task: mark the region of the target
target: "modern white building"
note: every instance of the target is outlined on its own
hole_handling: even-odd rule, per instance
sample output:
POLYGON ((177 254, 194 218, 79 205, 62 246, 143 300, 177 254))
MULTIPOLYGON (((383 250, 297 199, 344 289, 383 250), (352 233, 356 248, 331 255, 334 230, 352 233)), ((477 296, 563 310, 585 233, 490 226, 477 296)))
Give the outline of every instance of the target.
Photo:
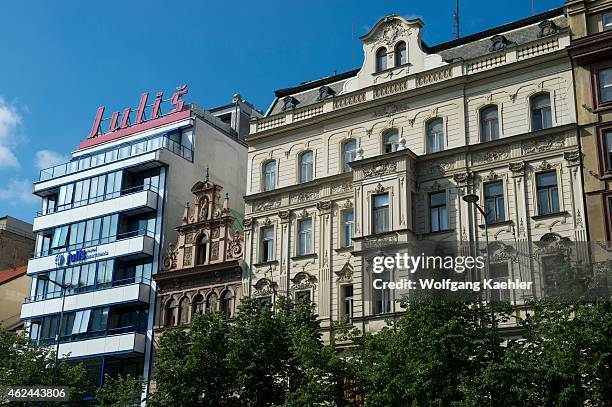
POLYGON ((160 268, 164 253, 176 239, 175 226, 192 194, 190 188, 208 172, 210 179, 223 184, 233 208, 242 213, 246 179, 246 148, 244 138, 249 118, 260 114, 236 94, 230 109, 221 109, 222 118, 194 105, 185 105, 181 99, 187 89, 181 86, 168 103, 167 114, 161 114, 164 100, 158 95, 154 103, 147 105, 147 94, 143 95, 138 109, 114 113, 105 124, 103 108, 99 108, 90 137, 83 141, 67 163, 41 171, 40 178, 33 186, 33 193, 41 198, 41 209, 34 219, 36 242, 34 257, 29 260, 27 273, 32 277, 31 291, 22 308, 21 316, 26 322, 30 337, 41 345, 56 345, 59 337, 59 357, 83 361, 97 382, 101 384, 105 373, 131 373, 148 379, 151 366, 152 332, 155 308, 155 284, 151 277, 160 268), (103 124, 107 131, 100 131, 103 124))

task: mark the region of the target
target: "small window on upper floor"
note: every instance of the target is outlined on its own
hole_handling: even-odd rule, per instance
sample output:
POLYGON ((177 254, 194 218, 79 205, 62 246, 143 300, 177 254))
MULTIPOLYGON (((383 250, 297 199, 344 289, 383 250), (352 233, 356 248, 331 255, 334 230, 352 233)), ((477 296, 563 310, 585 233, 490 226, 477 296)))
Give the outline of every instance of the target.
POLYGON ((597 71, 598 87, 598 99, 600 104, 607 104, 612 102, 612 67, 608 67, 597 71))
POLYGON ((407 55, 407 49, 406 44, 403 40, 396 44, 395 51, 395 66, 397 67, 405 64, 408 62, 407 55))
POLYGON ((351 170, 349 163, 355 160, 357 148, 357 144, 355 139, 347 139, 342 145, 342 156, 343 172, 350 172, 351 170))
POLYGON ((299 157, 299 179, 300 183, 310 182, 313 178, 313 151, 307 151, 302 153, 299 157))
POLYGON ((499 131, 498 110, 497 106, 493 105, 485 108, 481 110, 480 118, 481 122, 481 140, 485 142, 498 139, 499 137, 499 131))
POLYGON ((433 153, 443 151, 445 142, 444 139, 444 131, 443 120, 440 118, 430 120, 427 124, 427 153, 433 153))
POLYGON ((275 189, 276 181, 276 160, 272 160, 265 163, 263 167, 263 191, 269 191, 275 189))
POLYGON ((612 30, 612 12, 604 14, 603 14, 602 18, 603 28, 604 31, 612 30))
POLYGON ((380 72, 386 70, 387 68, 387 49, 383 47, 383 48, 378 49, 376 53, 376 72, 380 72))
POLYGON ((545 129, 552 127, 552 120, 550 99, 550 95, 548 93, 544 93, 531 97, 531 104, 532 128, 533 132, 534 131, 545 129))
POLYGON ((399 142, 399 133, 397 129, 392 129, 383 134, 383 149, 384 153, 390 153, 399 150, 400 145, 399 142))

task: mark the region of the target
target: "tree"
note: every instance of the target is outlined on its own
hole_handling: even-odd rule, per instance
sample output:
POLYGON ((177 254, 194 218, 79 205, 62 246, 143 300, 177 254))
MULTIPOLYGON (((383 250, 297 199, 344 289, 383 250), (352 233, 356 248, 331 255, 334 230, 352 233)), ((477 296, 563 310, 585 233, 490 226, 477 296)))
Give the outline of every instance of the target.
MULTIPOLYGON (((69 386, 70 401, 62 405, 80 406, 84 404, 84 397, 94 394, 95 387, 88 379, 85 370, 82 365, 71 365, 61 359, 55 363, 54 353, 47 348, 37 346, 24 336, 15 334, 0 328, 0 386, 69 386)), ((28 405, 27 402, 20 405, 28 405)))
POLYGON ((96 397, 100 404, 100 406, 107 406, 120 407, 131 406, 140 404, 142 392, 143 392, 145 383, 141 378, 134 377, 130 375, 123 376, 119 375, 115 377, 113 376, 105 375, 103 386, 96 391, 96 397))

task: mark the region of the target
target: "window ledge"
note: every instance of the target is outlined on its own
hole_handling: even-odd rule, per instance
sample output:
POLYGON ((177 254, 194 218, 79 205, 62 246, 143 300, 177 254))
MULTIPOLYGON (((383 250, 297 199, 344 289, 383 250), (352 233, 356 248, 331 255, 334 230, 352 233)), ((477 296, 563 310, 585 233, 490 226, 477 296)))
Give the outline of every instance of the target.
POLYGON ((557 217, 563 216, 564 217, 569 215, 570 214, 566 211, 559 211, 561 212, 557 212, 541 215, 537 215, 530 217, 534 220, 538 220, 557 217))
POLYGON ((333 249, 337 252, 345 252, 352 251, 354 248, 354 246, 352 245, 348 246, 344 246, 333 249))
POLYGON ((278 264, 278 261, 276 260, 272 260, 270 261, 255 263, 254 266, 256 267, 260 267, 265 266, 274 265, 278 264))
POLYGON ((432 232, 423 233, 422 235, 424 236, 437 235, 442 234, 451 233, 455 232, 455 229, 446 229, 444 230, 443 230, 432 232))
MULTIPOLYGON (((515 223, 511 220, 506 220, 504 221, 499 221, 487 223, 487 227, 491 228, 492 227, 498 227, 510 225, 512 225, 515 223)), ((485 225, 483 224, 478 225, 479 228, 484 229, 485 225)))
POLYGON ((318 254, 314 253, 310 253, 308 254, 292 256, 291 259, 292 260, 299 260, 312 258, 316 258, 318 254))
POLYGON ((413 66, 412 65, 410 62, 406 62, 406 63, 396 66, 391 67, 380 71, 375 72, 370 75, 375 76, 382 74, 387 73, 396 69, 413 66))

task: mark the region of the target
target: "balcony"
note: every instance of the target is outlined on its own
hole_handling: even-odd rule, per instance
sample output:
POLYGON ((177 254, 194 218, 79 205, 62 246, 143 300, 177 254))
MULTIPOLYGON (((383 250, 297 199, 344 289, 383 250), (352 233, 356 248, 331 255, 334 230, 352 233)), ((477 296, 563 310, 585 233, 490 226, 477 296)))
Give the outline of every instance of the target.
POLYGON ((45 271, 54 269, 60 266, 65 267, 65 256, 72 250, 83 249, 85 253, 85 259, 77 264, 93 260, 103 260, 113 258, 137 259, 149 256, 152 257, 154 253, 154 232, 145 230, 135 230, 108 238, 108 240, 117 239, 109 243, 99 244, 98 240, 89 245, 86 242, 78 247, 67 247, 65 252, 49 254, 49 252, 38 253, 28 261, 28 275, 36 274, 45 271))
POLYGON ((38 231, 74 222, 75 219, 84 220, 121 212, 123 214, 128 215, 146 212, 156 210, 158 197, 157 188, 148 184, 147 186, 137 186, 125 189, 114 195, 97 197, 82 201, 73 202, 68 205, 64 205, 57 209, 53 209, 42 212, 38 212, 37 216, 34 220, 33 231, 38 231))
MULTIPOLYGON (((115 304, 136 302, 143 303, 149 303, 151 287, 150 286, 150 279, 142 278, 129 278, 131 279, 117 280, 107 284, 110 286, 100 289, 94 286, 88 287, 81 287, 78 292, 66 295, 64 307, 65 312, 94 307, 115 304)), ((54 296, 35 296, 26 298, 21 310, 21 319, 29 319, 46 315, 60 313, 62 303, 61 292, 57 291, 54 296)))
POLYGON ((135 332, 135 327, 125 327, 112 329, 107 332, 103 331, 100 337, 95 337, 63 342, 60 341, 58 357, 62 358, 66 358, 70 359, 97 355, 116 354, 145 354, 146 335, 143 333, 135 332))

